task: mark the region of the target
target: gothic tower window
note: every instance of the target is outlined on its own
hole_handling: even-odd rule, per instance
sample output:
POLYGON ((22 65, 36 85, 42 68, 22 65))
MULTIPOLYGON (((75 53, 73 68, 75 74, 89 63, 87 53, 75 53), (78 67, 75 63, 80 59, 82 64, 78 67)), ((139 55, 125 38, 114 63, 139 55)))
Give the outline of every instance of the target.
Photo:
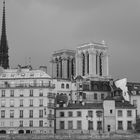
POLYGON ((72 72, 71 73, 73 77, 74 75, 74 57, 71 61, 72 69, 71 67, 72 72))
POLYGON ((56 75, 58 79, 59 75, 59 65, 57 57, 56 60, 56 69, 57 75, 56 75))
POLYGON ((89 53, 87 51, 87 74, 89 74, 89 53))
POLYGON ((96 52, 96 74, 98 74, 98 52, 96 52))
POLYGON ((84 77, 85 73, 85 55, 86 54, 82 53, 82 74, 84 77))
POLYGON ((68 80, 70 77, 70 72, 69 74, 70 69, 69 71, 70 66, 69 68, 70 60, 68 57, 67 64, 67 74, 68 78, 67 76, 68 80))
POLYGON ((100 69, 99 73, 100 71, 100 76, 102 76, 102 55, 104 54, 100 53, 99 58, 99 71, 100 69))

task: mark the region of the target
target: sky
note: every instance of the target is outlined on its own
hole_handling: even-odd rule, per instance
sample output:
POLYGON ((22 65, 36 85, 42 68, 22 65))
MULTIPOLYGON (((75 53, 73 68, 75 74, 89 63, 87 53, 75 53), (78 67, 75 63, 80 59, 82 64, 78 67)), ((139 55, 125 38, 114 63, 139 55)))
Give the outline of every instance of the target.
MULTIPOLYGON (((23 65, 30 64, 35 68, 37 68, 42 65, 48 66, 48 74, 51 65, 50 65, 49 61, 53 52, 60 49, 75 49, 81 44, 93 42, 100 42, 104 39, 109 49, 109 72, 111 76, 115 79, 127 78, 130 82, 140 82, 140 54, 139 56, 140 50, 140 0, 6 0, 6 17, 7 35, 9 48, 10 64, 11 68, 15 67, 19 64, 23 65)), ((0 26, 1 28, 2 16, 2 0, 0 2, 0 26)))

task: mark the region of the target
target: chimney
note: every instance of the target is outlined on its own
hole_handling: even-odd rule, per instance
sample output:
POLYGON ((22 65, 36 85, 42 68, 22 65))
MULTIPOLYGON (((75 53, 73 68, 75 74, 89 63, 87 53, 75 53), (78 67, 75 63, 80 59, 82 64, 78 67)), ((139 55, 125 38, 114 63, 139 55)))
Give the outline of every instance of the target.
POLYGON ((39 69, 45 72, 46 74, 47 72, 47 66, 40 66, 39 69))

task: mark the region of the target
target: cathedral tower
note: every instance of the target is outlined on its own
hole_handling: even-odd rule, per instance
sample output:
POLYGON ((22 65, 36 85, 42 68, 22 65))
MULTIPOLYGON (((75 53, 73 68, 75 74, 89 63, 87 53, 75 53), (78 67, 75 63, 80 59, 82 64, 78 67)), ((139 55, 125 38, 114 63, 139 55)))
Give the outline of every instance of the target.
POLYGON ((5 0, 3 2, 3 11, 2 26, 1 34, 0 47, 0 66, 1 66, 5 69, 9 68, 9 60, 8 49, 8 45, 6 33, 6 28, 5 13, 5 0))
POLYGON ((108 48, 105 43, 104 41, 101 43, 95 43, 85 44, 77 48, 76 53, 76 76, 80 75, 86 77, 108 77, 109 75, 108 57, 108 48))

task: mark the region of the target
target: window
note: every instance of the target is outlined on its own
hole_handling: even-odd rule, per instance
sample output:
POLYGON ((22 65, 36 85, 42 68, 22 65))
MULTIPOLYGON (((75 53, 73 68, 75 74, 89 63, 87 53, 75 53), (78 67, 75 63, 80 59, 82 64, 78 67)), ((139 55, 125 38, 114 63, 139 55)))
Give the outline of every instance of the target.
POLYGON ((81 116, 81 111, 77 111, 77 117, 81 117, 82 115, 81 116))
POLYGON ((43 91, 40 91, 39 96, 43 96, 43 91))
POLYGON ((10 127, 13 127, 14 126, 14 122, 10 122, 10 127))
POLYGON ((82 127, 82 122, 81 121, 77 121, 77 129, 80 129, 81 131, 82 127))
POLYGON ((1 97, 5 97, 5 90, 2 90, 1 94, 2 93, 1 97))
POLYGON ((137 106, 137 100, 133 100, 133 104, 136 108, 137 106))
POLYGON ((33 118, 33 110, 29 110, 29 117, 32 118, 33 118))
POLYGON ((65 129, 65 125, 64 121, 60 121, 60 129, 65 129))
POLYGON ((102 101, 104 98, 104 94, 102 92, 101 97, 102 101))
POLYGON ((1 107, 5 107, 6 102, 4 101, 6 100, 1 100, 1 107))
POLYGON ((39 127, 43 127, 43 120, 40 120, 39 123, 39 127))
POLYGON ((33 127, 33 120, 30 120, 29 122, 29 126, 32 127, 33 127))
POLYGON ((39 117, 42 118, 43 118, 43 110, 39 110, 39 117))
POLYGON ((132 130, 132 121, 127 121, 127 130, 132 130))
POLYGON ((97 100, 97 93, 94 93, 94 99, 97 100))
POLYGON ((39 99, 39 106, 43 106, 43 99, 39 99))
POLYGON ((10 110, 10 118, 14 118, 14 110, 10 110))
POLYGON ((123 122, 122 121, 118 121, 118 130, 123 130, 123 122))
POLYGON ((10 90, 10 97, 14 97, 14 90, 10 90))
POLYGON ((64 83, 62 83, 61 86, 61 88, 65 89, 64 88, 64 83))
POLYGON ((88 117, 91 117, 92 119, 93 115, 93 111, 88 111, 88 117))
POLYGON ((68 117, 72 117, 73 116, 73 112, 69 111, 68 113, 68 117))
POLYGON ((88 123, 88 130, 93 130, 93 121, 89 120, 88 123))
POLYGON ((11 99, 10 102, 10 107, 14 107, 14 99, 11 99))
POLYGON ((110 114, 114 113, 113 112, 112 108, 110 111, 110 114))
POLYGON ((30 99, 29 101, 30 103, 31 108, 33 105, 33 99, 30 99))
POLYGON ((49 127, 52 127, 52 121, 49 121, 49 127))
POLYGON ((66 84, 66 88, 69 89, 69 84, 66 84))
POLYGON ((23 127, 23 121, 21 119, 19 122, 19 126, 22 127, 23 127))
POLYGON ((123 110, 118 110, 118 117, 122 117, 123 116, 122 111, 123 110))
POLYGON ((4 127, 5 127, 5 122, 1 122, 1 126, 4 127))
POLYGON ((5 118, 5 110, 1 110, 1 118, 5 118))
POLYGON ((64 117, 64 112, 60 112, 60 117, 64 117))
POLYGON ((33 96, 33 90, 31 88, 30 92, 30 96, 33 96))
POLYGON ((23 105, 23 99, 20 99, 20 107, 24 106, 23 105))
POLYGON ((68 129, 73 129, 73 121, 68 121, 68 129))
POLYGON ((23 118, 23 110, 20 110, 20 118, 23 118))
POLYGON ((132 116, 132 111, 130 110, 127 111, 127 116, 130 117, 132 116))
POLYGON ((102 130, 102 122, 101 121, 97 121, 97 130, 102 130))

